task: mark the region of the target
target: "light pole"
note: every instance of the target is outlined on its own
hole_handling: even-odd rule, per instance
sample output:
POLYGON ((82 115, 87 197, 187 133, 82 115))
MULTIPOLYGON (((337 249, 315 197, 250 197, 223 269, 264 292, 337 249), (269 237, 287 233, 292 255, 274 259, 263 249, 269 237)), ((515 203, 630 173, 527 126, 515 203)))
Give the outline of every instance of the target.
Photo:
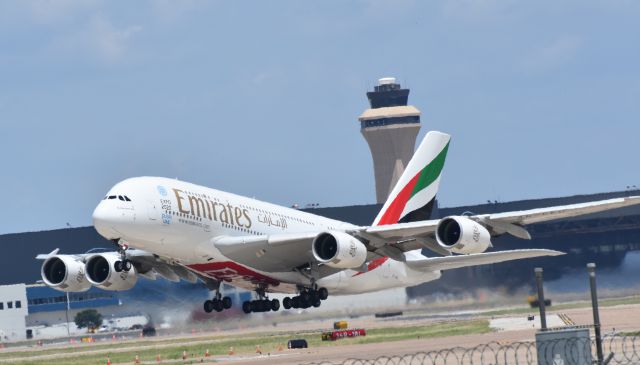
POLYGON ((66 292, 66 310, 65 312, 66 316, 66 320, 68 337, 70 337, 70 332, 69 315, 70 305, 69 296, 69 292, 66 292))

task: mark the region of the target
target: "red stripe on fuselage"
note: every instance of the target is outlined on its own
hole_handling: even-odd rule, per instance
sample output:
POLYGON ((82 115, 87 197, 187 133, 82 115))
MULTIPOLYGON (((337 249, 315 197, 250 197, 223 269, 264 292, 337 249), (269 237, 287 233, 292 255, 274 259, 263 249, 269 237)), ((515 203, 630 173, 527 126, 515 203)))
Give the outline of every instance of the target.
MULTIPOLYGON (((385 256, 374 260, 370 262, 367 266, 367 272, 368 272, 375 269, 379 267, 387 261, 389 257, 385 256)), ((366 273, 364 272, 358 272, 351 277, 353 277, 366 273)))
POLYGON ((266 284, 276 286, 280 284, 280 282, 274 279, 254 271, 231 261, 225 262, 215 262, 199 264, 187 265, 188 267, 205 275, 221 281, 229 282, 236 281, 246 281, 255 284, 266 284))

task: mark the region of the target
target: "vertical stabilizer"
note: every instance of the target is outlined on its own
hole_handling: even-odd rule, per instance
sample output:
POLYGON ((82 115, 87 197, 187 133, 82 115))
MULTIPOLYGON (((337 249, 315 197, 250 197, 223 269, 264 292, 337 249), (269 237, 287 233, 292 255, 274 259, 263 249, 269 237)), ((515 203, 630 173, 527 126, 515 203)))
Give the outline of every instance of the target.
POLYGON ((441 132, 431 131, 424 138, 397 183, 393 189, 372 225, 382 225, 425 220, 429 219, 439 185, 442 170, 449 145, 450 135, 441 132))

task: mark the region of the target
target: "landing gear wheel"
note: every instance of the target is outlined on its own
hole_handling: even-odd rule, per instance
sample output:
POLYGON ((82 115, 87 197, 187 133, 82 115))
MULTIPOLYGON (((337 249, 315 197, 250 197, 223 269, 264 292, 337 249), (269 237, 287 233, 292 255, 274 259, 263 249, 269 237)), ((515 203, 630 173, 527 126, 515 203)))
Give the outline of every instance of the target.
POLYGON ((222 300, 222 302, 224 309, 228 309, 231 308, 232 304, 232 301, 230 297, 224 297, 222 300))
POLYGON ((285 297, 283 300, 283 305, 284 309, 288 309, 292 308, 292 301, 290 297, 285 297))
POLYGON ((309 299, 310 303, 315 303, 318 299, 319 301, 319 293, 315 290, 311 290, 309 293, 309 299))
POLYGON ((280 303, 278 299, 272 299, 270 303, 270 309, 275 312, 276 310, 277 312, 280 308, 280 303))
POLYGON ((250 304, 250 308, 251 312, 259 312, 260 310, 260 305, 259 307, 260 302, 258 301, 251 301, 250 304))
POLYGON ((224 309, 222 301, 216 299, 216 300, 213 301, 213 306, 216 311, 216 312, 220 312, 224 309))
POLYGON ((124 266, 122 261, 118 260, 119 261, 115 261, 114 266, 114 270, 117 272, 122 272, 123 270, 123 266, 124 266))
POLYGON ((321 300, 320 299, 316 299, 313 303, 313 307, 317 308, 320 307, 321 303, 321 300))
POLYGON ((214 307, 214 305, 212 301, 210 300, 206 300, 204 303, 204 310, 206 313, 210 313, 213 311, 214 307))
POLYGON ((323 287, 319 289, 318 288, 318 292, 317 290, 320 299, 322 300, 326 300, 327 299, 329 294, 327 289, 323 287))
POLYGON ((244 301, 246 302, 243 302, 242 308, 245 314, 246 312, 247 314, 252 312, 252 302, 248 301, 244 301))
POLYGON ((303 296, 301 296, 300 299, 300 308, 307 309, 305 308, 309 308, 310 304, 308 299, 307 299, 303 296))
POLYGON ((128 272, 132 269, 132 265, 131 261, 127 260, 123 260, 125 261, 122 261, 122 267, 123 271, 128 272))
POLYGON ((300 308, 300 297, 298 296, 294 296, 296 297, 293 297, 291 302, 292 306, 292 308, 296 309, 300 308))
POLYGON ((304 291, 299 295, 302 301, 308 302, 310 298, 310 294, 308 292, 304 291))
POLYGON ((261 301, 262 311, 267 312, 271 310, 271 302, 267 299, 265 299, 261 301))

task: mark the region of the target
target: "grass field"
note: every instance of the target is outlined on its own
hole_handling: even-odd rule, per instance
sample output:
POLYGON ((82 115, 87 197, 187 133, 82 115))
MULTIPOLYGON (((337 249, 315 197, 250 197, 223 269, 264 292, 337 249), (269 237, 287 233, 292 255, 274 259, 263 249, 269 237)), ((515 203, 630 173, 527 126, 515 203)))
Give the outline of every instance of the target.
POLYGON ((279 333, 275 335, 250 334, 231 336, 212 336, 163 340, 138 340, 113 344, 81 344, 71 347, 0 353, 0 364, 42 365, 58 364, 62 363, 72 365, 99 364, 104 365, 108 356, 113 364, 124 363, 131 363, 137 354, 143 362, 154 362, 159 354, 163 361, 172 360, 181 360, 184 350, 194 363, 199 362, 207 349, 213 355, 227 354, 231 346, 237 354, 254 354, 259 344, 263 353, 274 353, 279 345, 286 346, 288 340, 294 338, 305 338, 310 347, 386 342, 425 338, 442 337, 465 334, 490 333, 489 323, 485 320, 467 320, 465 321, 451 321, 427 325, 373 329, 368 331, 365 337, 352 338, 331 342, 322 342, 320 332, 301 335, 297 333, 279 333))

